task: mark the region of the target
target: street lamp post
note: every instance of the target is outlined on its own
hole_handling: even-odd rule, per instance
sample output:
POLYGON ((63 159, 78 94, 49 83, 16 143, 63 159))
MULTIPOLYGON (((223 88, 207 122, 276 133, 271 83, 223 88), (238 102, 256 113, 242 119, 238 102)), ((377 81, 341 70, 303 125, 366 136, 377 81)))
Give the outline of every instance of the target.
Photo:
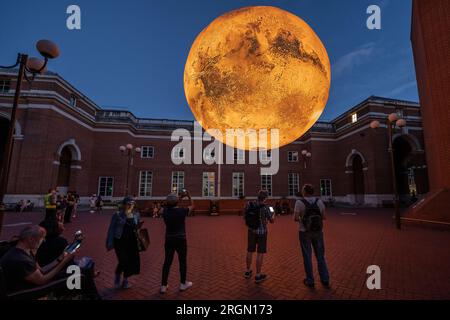
MULTIPOLYGON (((388 116, 386 120, 386 124, 388 131, 388 151, 390 158, 391 169, 393 189, 394 197, 395 217, 396 225, 397 229, 401 230, 401 221, 399 203, 399 197, 397 183, 396 178, 396 174, 394 158, 393 139, 393 134, 396 127, 402 128, 406 126, 406 120, 402 119, 399 119, 397 113, 393 113, 388 116)), ((380 121, 375 120, 370 123, 370 127, 373 129, 378 129, 380 126, 380 121)))
POLYGON ((312 157, 312 154, 306 150, 304 150, 301 152, 304 164, 304 169, 307 169, 307 159, 312 157))
POLYGON ((30 57, 26 54, 19 53, 15 64, 10 66, 0 66, 0 69, 13 69, 19 66, 18 74, 16 82, 16 86, 10 118, 10 124, 6 141, 6 145, 4 151, 5 159, 0 170, 0 234, 2 229, 5 210, 6 210, 4 200, 7 189, 14 139, 13 138, 16 119, 16 114, 20 96, 22 83, 24 78, 29 82, 33 81, 37 74, 45 73, 49 58, 50 60, 58 57, 60 52, 56 44, 48 40, 39 40, 36 44, 36 48, 44 59, 44 60, 34 57, 30 57))
POLYGON ((127 157, 127 170, 126 177, 125 192, 125 196, 129 196, 129 179, 130 169, 133 164, 133 162, 135 154, 141 152, 141 149, 138 147, 134 148, 132 144, 128 144, 125 146, 120 146, 120 148, 119 149, 122 155, 127 157))

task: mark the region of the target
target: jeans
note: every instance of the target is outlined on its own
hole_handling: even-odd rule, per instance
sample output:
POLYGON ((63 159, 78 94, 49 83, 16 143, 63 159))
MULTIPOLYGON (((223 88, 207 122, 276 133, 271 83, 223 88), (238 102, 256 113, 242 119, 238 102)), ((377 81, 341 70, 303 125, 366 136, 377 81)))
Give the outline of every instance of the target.
POLYGON ((325 251, 323 235, 323 231, 317 232, 304 232, 300 231, 299 236, 300 244, 302 252, 306 277, 306 281, 311 284, 315 283, 314 282, 313 270, 312 261, 312 249, 313 247, 317 261, 320 278, 322 282, 329 282, 329 275, 327 265, 325 259, 325 251))
POLYGON ((167 285, 170 268, 174 257, 174 253, 177 252, 179 263, 180 278, 180 282, 184 284, 186 282, 187 264, 187 242, 185 238, 178 238, 172 237, 174 238, 167 237, 165 241, 165 259, 163 267, 162 276, 162 280, 161 284, 165 286, 167 285))

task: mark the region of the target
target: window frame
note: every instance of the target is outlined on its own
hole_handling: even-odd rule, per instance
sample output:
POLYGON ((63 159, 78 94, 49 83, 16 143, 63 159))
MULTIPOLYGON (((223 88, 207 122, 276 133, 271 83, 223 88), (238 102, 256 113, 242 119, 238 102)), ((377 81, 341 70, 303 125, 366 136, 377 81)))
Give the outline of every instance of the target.
POLYGON ((108 198, 114 196, 114 180, 115 180, 113 176, 99 176, 98 181, 98 189, 97 187, 98 194, 99 196, 108 198), (106 179, 105 188, 105 194, 101 194, 100 190, 101 186, 101 179, 104 179, 102 178, 106 179), (111 184, 111 195, 107 195, 108 181, 108 179, 111 179, 112 183, 111 184))
POLYGON ((232 197, 235 198, 239 198, 245 196, 245 172, 239 171, 241 172, 233 172, 232 175, 232 185, 231 183, 232 191, 232 197), (235 191, 235 187, 234 183, 236 174, 238 178, 241 174, 242 176, 242 194, 239 194, 239 190, 237 196, 234 191, 235 191))
POLYGON ((261 174, 260 176, 260 180, 261 190, 267 191, 269 197, 272 197, 273 193, 273 175, 267 174, 261 174), (268 182, 270 182, 270 189, 267 188, 268 182), (270 177, 270 179, 267 178, 270 177), (264 180, 265 178, 265 182, 264 180))
POLYGON ((216 192, 215 190, 216 186, 215 179, 215 172, 213 171, 205 171, 203 172, 202 173, 202 197, 209 198, 215 197, 216 192), (210 179, 210 174, 212 174, 212 181, 208 180, 210 179), (211 182, 212 184, 212 194, 210 193, 211 189, 211 182), (208 190, 207 194, 204 193, 206 187, 207 192, 208 190), (206 177, 206 181, 205 178, 205 176, 206 177))
POLYGON ((288 162, 291 163, 298 163, 299 161, 299 152, 297 151, 288 151, 288 162), (294 152, 296 155, 296 160, 293 160, 293 156, 294 152), (290 155, 289 157, 290 153, 292 155, 290 161, 290 155))
POLYGON ((153 172, 149 170, 140 170, 139 173, 139 178, 138 193, 139 197, 152 197, 153 187, 153 172), (146 173, 146 178, 144 186, 144 194, 143 196, 141 192, 142 188, 142 181, 143 173, 146 173), (150 186, 148 187, 148 177, 150 173, 150 186), (148 192, 148 188, 150 189, 149 195, 148 192))
POLYGON ((141 146, 141 158, 144 159, 152 159, 154 158, 155 150, 154 146, 150 146, 146 145, 148 146, 141 146), (147 156, 144 156, 144 151, 145 149, 150 150, 151 148, 152 152, 151 158, 149 155, 148 157, 148 150, 147 152, 147 156))
POLYGON ((177 160, 185 160, 185 148, 177 146, 172 149, 172 159, 177 160), (180 156, 180 153, 182 150, 183 156, 180 156))
MULTIPOLYGON (((288 175, 288 196, 297 196, 297 195, 300 190, 300 174, 296 172, 289 172, 288 175), (295 191, 294 188, 290 188, 295 186, 294 184, 291 184, 291 176, 295 176, 296 177, 296 191, 295 191), (294 191, 292 193, 291 195, 291 191, 294 191)), ((292 180, 294 180, 293 178, 292 180)))
POLYGON ((11 79, 0 79, 0 92, 3 93, 9 93, 9 92, 11 89, 11 79), (5 89, 8 88, 8 90, 5 89))
POLYGON ((320 179, 319 187, 320 189, 320 196, 323 197, 331 197, 333 196, 332 185, 332 179, 326 178, 324 179, 320 179), (322 194, 322 182, 325 182, 325 190, 327 189, 326 184, 326 182, 329 182, 329 195, 325 194, 322 194))
POLYGON ((185 188, 185 172, 183 171, 172 171, 171 176, 171 192, 174 193, 179 194, 182 189, 185 188), (180 176, 184 177, 183 178, 183 183, 181 187, 181 189, 179 183, 180 179, 180 176), (177 183, 176 190, 174 184, 174 179, 176 173, 176 176, 177 183))

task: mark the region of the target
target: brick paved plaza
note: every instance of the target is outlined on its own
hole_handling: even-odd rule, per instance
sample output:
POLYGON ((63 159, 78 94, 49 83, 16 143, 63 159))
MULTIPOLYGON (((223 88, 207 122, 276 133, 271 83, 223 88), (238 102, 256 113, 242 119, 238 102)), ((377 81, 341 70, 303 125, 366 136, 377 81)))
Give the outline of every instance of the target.
MULTIPOLYGON (((114 252, 106 253, 104 247, 105 237, 111 213, 93 214, 84 211, 66 229, 65 236, 70 240, 74 231, 81 228, 87 237, 79 255, 92 255, 101 274, 97 279, 99 290, 106 299, 305 299, 450 299, 450 293, 450 233, 446 231, 431 230, 413 226, 405 226, 401 232, 393 227, 390 211, 379 209, 330 209, 325 231, 326 253, 332 280, 332 288, 327 290, 317 285, 317 290, 309 290, 302 285, 304 274, 297 236, 297 226, 290 216, 279 217, 269 232, 268 254, 264 264, 264 270, 270 278, 265 282, 256 286, 252 280, 245 280, 242 275, 245 267, 246 232, 242 217, 224 216, 216 217, 198 216, 187 219, 188 247, 188 279, 194 282, 193 288, 183 293, 178 292, 178 263, 175 258, 169 281, 169 293, 163 296, 158 293, 163 259, 163 245, 164 225, 161 219, 144 218, 146 227, 150 230, 152 244, 148 251, 142 254, 142 273, 131 280, 133 288, 126 290, 112 290, 113 273, 116 261, 114 252), (366 288, 366 267, 373 264, 380 266, 382 289, 371 291, 366 288)), ((6 216, 2 239, 8 238, 19 231, 26 223, 38 223, 44 214, 38 213, 10 213, 6 216)))

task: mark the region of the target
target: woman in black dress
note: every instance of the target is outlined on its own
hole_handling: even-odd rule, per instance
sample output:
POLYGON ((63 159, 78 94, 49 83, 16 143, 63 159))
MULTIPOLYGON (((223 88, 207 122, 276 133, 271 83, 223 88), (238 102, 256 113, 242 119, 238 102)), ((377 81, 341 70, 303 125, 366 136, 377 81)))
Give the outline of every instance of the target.
POLYGON ((127 289, 131 287, 128 281, 129 276, 140 274, 140 256, 137 236, 137 232, 142 224, 139 213, 133 211, 135 203, 132 197, 127 197, 123 200, 121 209, 112 216, 111 222, 109 227, 106 246, 108 251, 114 248, 118 261, 115 273, 115 279, 114 283, 116 288, 122 288, 127 289))

